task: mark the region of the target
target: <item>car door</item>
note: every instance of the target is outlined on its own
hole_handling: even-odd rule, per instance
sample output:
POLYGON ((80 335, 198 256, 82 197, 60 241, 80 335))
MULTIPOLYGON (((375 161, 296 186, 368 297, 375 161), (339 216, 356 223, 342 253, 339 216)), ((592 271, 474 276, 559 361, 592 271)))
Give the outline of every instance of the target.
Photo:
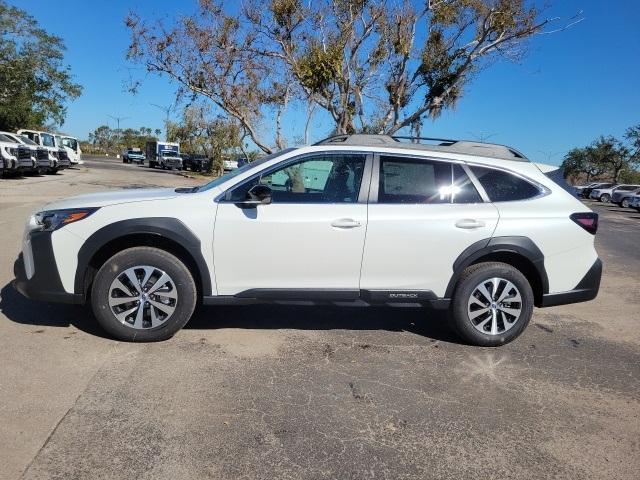
POLYGON ((474 243, 491 237, 498 220, 498 211, 493 204, 485 202, 472 181, 464 164, 425 158, 393 155, 382 155, 375 158, 368 215, 367 235, 365 245, 360 286, 369 296, 374 294, 382 300, 385 294, 391 299, 405 298, 417 298, 420 292, 433 292, 439 297, 443 297, 452 274, 454 262, 465 249, 474 243))
POLYGON ((213 252, 218 294, 278 299, 313 298, 318 297, 330 299, 357 298, 359 279, 367 220, 367 196, 371 173, 372 158, 362 153, 324 153, 299 157, 265 171, 228 191, 219 201, 214 229, 213 252), (272 191, 272 203, 245 209, 239 202, 246 199, 248 190, 256 184, 268 185, 272 191))

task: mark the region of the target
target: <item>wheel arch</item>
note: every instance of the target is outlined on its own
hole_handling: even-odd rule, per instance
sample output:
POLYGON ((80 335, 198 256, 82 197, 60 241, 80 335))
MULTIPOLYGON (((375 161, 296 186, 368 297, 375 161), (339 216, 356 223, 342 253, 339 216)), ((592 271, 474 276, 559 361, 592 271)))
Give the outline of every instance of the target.
POLYGON ((515 236, 508 237, 495 237, 478 241, 463 251, 453 264, 453 274, 446 289, 445 298, 452 298, 455 288, 462 273, 467 267, 479 263, 491 261, 496 261, 508 264, 519 270, 528 280, 532 288, 536 306, 540 306, 544 294, 548 293, 548 279, 544 264, 544 256, 535 243, 527 237, 515 236))
POLYGON ((182 261, 192 273, 197 287, 199 296, 211 295, 212 290, 210 273, 201 251, 201 245, 199 239, 178 219, 166 217, 156 217, 126 220, 112 223, 94 232, 84 243, 78 254, 78 264, 74 281, 74 291, 87 297, 96 272, 105 261, 118 252, 130 247, 145 246, 160 248, 174 255, 182 261))

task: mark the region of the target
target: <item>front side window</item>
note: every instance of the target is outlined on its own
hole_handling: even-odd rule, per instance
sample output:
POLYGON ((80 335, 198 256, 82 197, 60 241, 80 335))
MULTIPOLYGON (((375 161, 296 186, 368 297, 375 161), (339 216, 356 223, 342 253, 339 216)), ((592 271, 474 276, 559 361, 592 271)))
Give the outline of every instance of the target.
POLYGON ((473 166, 471 169, 485 190, 489 198, 493 202, 498 202, 524 200, 532 198, 537 196, 541 193, 540 189, 527 181, 517 176, 505 171, 482 167, 473 166))
POLYGON ((380 160, 380 173, 378 199, 378 203, 409 203, 413 204, 436 203, 481 203, 482 199, 461 165, 421 159, 382 156, 380 160))
POLYGON ((272 191, 272 203, 357 203, 365 162, 365 155, 326 155, 309 158, 275 169, 237 187, 226 196, 227 201, 242 201, 246 199, 247 191, 253 186, 259 183, 270 187, 272 191))
POLYGON ((453 167, 453 176, 452 203, 462 204, 477 203, 481 203, 482 199, 474 185, 462 167, 454 164, 453 167))

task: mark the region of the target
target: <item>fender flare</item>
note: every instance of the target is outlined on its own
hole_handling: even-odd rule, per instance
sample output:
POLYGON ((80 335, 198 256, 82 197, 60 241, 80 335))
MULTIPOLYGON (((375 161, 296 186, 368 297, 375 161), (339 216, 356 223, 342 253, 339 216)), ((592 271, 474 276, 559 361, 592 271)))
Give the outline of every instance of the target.
POLYGON ((530 238, 522 236, 504 236, 502 237, 494 237, 477 241, 465 249, 458 257, 453 265, 453 274, 446 289, 445 298, 451 298, 456 285, 461 274, 466 268, 480 258, 486 255, 496 253, 514 253, 523 257, 531 263, 540 277, 542 290, 541 295, 547 294, 549 290, 548 282, 548 278, 544 264, 544 256, 538 247, 530 238))
POLYGON ((98 251, 110 242, 119 238, 137 234, 154 235, 171 240, 184 248, 193 260, 197 268, 203 295, 211 295, 212 291, 210 273, 201 250, 201 243, 197 236, 183 223, 179 219, 168 217, 149 217, 124 220, 112 223, 101 228, 93 233, 84 243, 78 253, 78 263, 75 276, 74 287, 75 292, 85 294, 85 276, 91 260, 98 251))

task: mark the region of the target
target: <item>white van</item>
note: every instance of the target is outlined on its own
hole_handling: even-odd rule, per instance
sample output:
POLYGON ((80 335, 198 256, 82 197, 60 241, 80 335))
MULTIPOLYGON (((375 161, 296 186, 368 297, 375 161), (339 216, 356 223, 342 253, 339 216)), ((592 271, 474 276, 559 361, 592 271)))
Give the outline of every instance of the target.
POLYGON ((67 149, 57 144, 55 135, 47 132, 23 129, 17 131, 17 135, 23 135, 30 139, 37 144, 46 148, 48 152, 51 165, 49 172, 54 173, 70 166, 70 161, 67 153, 67 149))

